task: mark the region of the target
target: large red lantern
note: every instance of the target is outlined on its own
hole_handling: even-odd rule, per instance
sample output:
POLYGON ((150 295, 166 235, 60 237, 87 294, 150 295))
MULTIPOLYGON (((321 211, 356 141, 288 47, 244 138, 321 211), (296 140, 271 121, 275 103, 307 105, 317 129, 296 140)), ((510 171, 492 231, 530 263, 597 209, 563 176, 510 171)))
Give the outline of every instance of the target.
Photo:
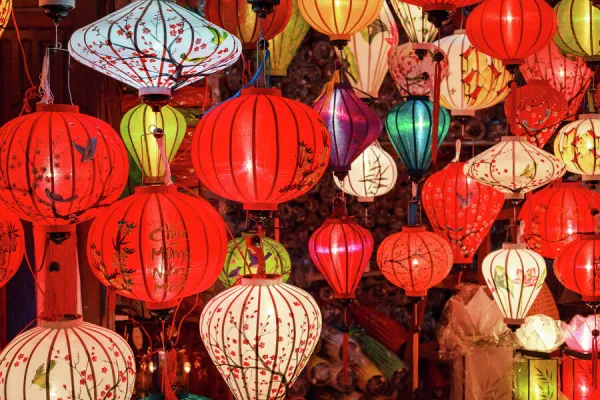
POLYGON ((566 288, 582 295, 583 301, 594 303, 600 302, 600 234, 583 234, 571 243, 567 245, 555 260, 553 266, 556 277, 566 288))
POLYGON ((251 89, 243 89, 240 96, 221 104, 205 115, 197 127, 192 145, 192 158, 196 174, 206 187, 220 196, 243 203, 246 210, 275 210, 279 203, 289 201, 307 192, 318 182, 326 169, 330 154, 330 144, 329 133, 321 117, 309 107, 299 102, 282 97, 279 89, 251 89))
POLYGON ((175 186, 143 186, 136 188, 135 194, 116 203, 96 218, 90 229, 87 254, 93 272, 104 285, 117 291, 120 295, 146 302, 149 308, 161 309, 171 307, 179 299, 206 290, 215 282, 221 271, 225 257, 227 244, 226 227, 218 212, 205 200, 179 193, 175 186))
POLYGON ((0 128, 0 196, 8 208, 18 217, 40 225, 63 225, 77 223, 93 217, 96 209, 110 204, 119 198, 126 184, 128 175, 128 161, 126 149, 118 134, 106 123, 96 118, 79 113, 79 107, 70 105, 38 104, 36 112, 16 118, 0 128))
POLYGON ((14 275, 17 271, 21 264, 24 253, 25 245, 23 227, 21 221, 11 213, 3 209, 0 213, 0 287, 4 286, 14 275))
POLYGON ((547 258, 555 259, 566 245, 576 240, 578 233, 593 232, 595 227, 596 221, 591 211, 595 209, 600 210, 600 196, 595 195, 593 191, 584 187, 578 182, 571 183, 556 183, 537 192, 525 201, 520 211, 519 218, 524 224, 523 239, 530 249, 535 251, 547 258))

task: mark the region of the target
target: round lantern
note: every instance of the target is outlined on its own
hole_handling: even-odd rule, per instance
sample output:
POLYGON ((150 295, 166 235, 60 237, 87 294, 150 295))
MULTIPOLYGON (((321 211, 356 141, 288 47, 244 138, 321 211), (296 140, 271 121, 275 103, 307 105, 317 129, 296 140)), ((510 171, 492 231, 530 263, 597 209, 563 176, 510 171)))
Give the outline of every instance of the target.
POLYGON ((123 338, 111 330, 85 322, 80 318, 55 322, 41 321, 40 325, 15 337, 0 353, 0 396, 6 400, 49 399, 117 399, 128 400, 133 396, 136 377, 135 359, 132 350, 123 338))
POLYGON ((3 209, 0 213, 0 288, 6 284, 14 275, 20 267, 24 253, 25 246, 23 226, 19 218, 3 209))
POLYGON ((479 51, 471 45, 464 30, 457 30, 453 35, 442 38, 438 43, 439 47, 447 56, 449 67, 448 77, 441 82, 440 101, 441 105, 450 110, 452 116, 462 117, 475 116, 475 111, 491 107, 505 99, 508 94, 508 83, 511 75, 506 71, 501 62, 479 51))
POLYGON ((386 238, 381 244, 377 253, 377 263, 384 277, 396 286, 405 290, 408 297, 424 297, 429 289, 443 281, 449 273, 453 264, 452 249, 446 240, 434 233, 426 231, 424 226, 404 226, 401 231, 386 238))
POLYGON ((523 239, 529 248, 548 258, 555 259, 564 247, 576 239, 578 233, 594 231, 596 221, 592 214, 592 209, 600 209, 600 196, 596 197, 594 192, 581 186, 580 182, 574 183, 559 183, 553 184, 535 193, 524 202, 519 215, 519 219, 524 224, 523 239))
POLYGON ((278 34, 269 40, 270 60, 271 75, 276 76, 286 76, 288 68, 295 56, 297 51, 309 30, 310 26, 303 18, 299 11, 298 4, 298 0, 288 0, 292 7, 291 16, 283 31, 278 34))
POLYGON ((473 46, 485 54, 500 60, 511 70, 515 70, 517 65, 522 64, 525 58, 547 45, 554 35, 556 30, 556 18, 552 9, 544 0, 485 0, 469 14, 466 27, 468 37, 473 46))
MULTIPOLYGON (((406 102, 399 105, 392 109, 388 115, 385 122, 387 131, 393 146, 407 169, 409 177, 416 182, 423 178, 432 161, 433 112, 434 108, 432 103, 428 101, 426 97, 414 97, 407 97, 406 102)), ((436 147, 440 147, 449 129, 450 117, 445 109, 440 108, 439 119, 439 139, 436 147)))
MULTIPOLYGON (((224 266, 219 279, 227 289, 239 283, 243 276, 257 273, 259 260, 248 250, 246 243, 246 239, 249 234, 245 233, 240 237, 228 243, 224 266)), ((262 241, 264 258, 264 266, 266 274, 276 274, 282 277, 283 282, 287 282, 290 276, 291 270, 291 262, 289 254, 283 245, 277 241, 263 236, 262 241)))
POLYGON ((433 24, 428 21, 421 7, 406 3, 400 0, 391 0, 391 2, 395 12, 403 27, 405 32, 412 43, 429 43, 434 41, 438 34, 438 31, 433 24))
POLYGON ((5 27, 7 26, 9 21, 11 17, 12 9, 12 0, 0 0, 0 37, 1 37, 5 27))
POLYGON ((520 66, 520 70, 527 82, 538 79, 545 80, 549 85, 563 94, 568 102, 568 115, 576 115, 580 104, 593 76, 593 71, 586 67, 585 62, 579 56, 572 59, 565 57, 553 41, 550 41, 547 46, 539 50, 525 59, 524 63, 520 66))
POLYGON ((133 108, 126 113, 121 122, 121 135, 129 153, 146 178, 160 182, 164 182, 165 168, 161 160, 159 147, 156 140, 152 134, 157 128, 164 131, 166 154, 169 162, 174 158, 186 133, 187 126, 184 116, 173 107, 165 106, 158 112, 154 112, 150 106, 142 104, 133 108))
POLYGON ((382 124, 378 116, 361 100, 355 95, 351 86, 346 83, 335 83, 331 93, 326 93, 315 103, 313 107, 325 122, 331 136, 330 168, 341 177, 347 175, 353 161, 371 144, 380 136, 382 129, 382 124))
POLYGON ((18 217, 40 225, 63 225, 81 222, 94 216, 96 209, 110 204, 119 198, 126 184, 128 176, 128 162, 126 149, 118 135, 108 124, 98 119, 79 113, 79 107, 70 105, 37 104, 37 112, 19 117, 5 124, 0 130, 0 178, 1 188, 0 197, 7 207, 18 217))
POLYGON ((227 243, 226 226, 217 211, 205 200, 182 194, 173 186, 144 186, 136 188, 135 194, 116 203, 96 218, 89 231, 87 255, 93 272, 103 284, 123 296, 143 301, 150 307, 156 309, 172 307, 180 299, 200 292, 210 287, 218 277, 224 262, 227 243))
POLYGON ((253 11, 253 5, 246 0, 205 0, 204 11, 206 19, 234 35, 241 40, 243 50, 253 50, 257 48, 257 44, 260 37, 262 27, 262 37, 266 40, 272 39, 284 29, 292 14, 292 0, 280 0, 279 4, 274 7, 274 11, 261 20, 256 12, 253 11))
POLYGON ((515 122, 516 132, 512 132, 514 135, 526 137, 528 141, 539 148, 543 148, 546 143, 554 133, 563 119, 566 118, 568 110, 568 104, 563 94, 559 90, 552 88, 545 80, 529 80, 525 86, 518 87, 514 96, 509 96, 504 104, 505 114, 509 120, 514 119, 515 122), (513 114, 513 102, 516 96, 517 100, 516 115, 513 114))
POLYGON ((555 260, 553 266, 556 277, 563 286, 572 291, 580 294, 585 302, 595 303, 600 302, 600 275, 598 271, 600 268, 600 234, 581 234, 576 240, 564 247, 562 251, 555 260))
POLYGON ((409 0, 408 3, 421 7, 424 13, 428 16, 428 20, 439 29, 445 23, 456 10, 458 8, 464 7, 479 3, 482 0, 409 0))
POLYGON ((395 185, 398 175, 398 170, 395 161, 392 156, 383 149, 376 140, 352 163, 351 168, 347 176, 342 181, 334 175, 334 181, 338 188, 348 194, 357 197, 359 202, 373 202, 375 197, 384 195, 391 191, 395 185))
POLYGON ((511 243, 504 243, 501 249, 490 253, 483 261, 482 270, 485 281, 501 311, 504 316, 504 321, 509 325, 518 325, 522 324, 529 310, 542 287, 547 273, 545 261, 542 256, 533 251, 528 249, 526 245, 522 243, 515 244, 511 243))
POLYGON ((74 32, 69 42, 69 52, 77 61, 139 90, 139 94, 157 110, 171 98, 172 91, 199 80, 208 75, 228 67, 237 60, 241 52, 241 44, 237 38, 201 17, 198 13, 178 5, 174 1, 154 0, 138 0, 74 32))
POLYGON ((581 175, 583 180, 594 182, 600 180, 600 162, 598 161, 600 150, 600 143, 597 136, 600 135, 600 114, 582 114, 577 121, 571 122, 560 129, 554 141, 554 150, 555 154, 566 166, 567 170, 573 173, 581 175))
POLYGON ((564 164, 554 156, 542 150, 527 142, 526 138, 515 136, 503 136, 501 142, 469 160, 463 168, 466 176, 483 184, 488 185, 505 194, 506 199, 514 200, 523 199, 525 194, 545 185, 563 176, 566 171, 564 164))
POLYGON ((423 207, 433 228, 436 233, 447 240, 452 248, 455 263, 470 265, 475 253, 489 232, 496 218, 502 209, 504 201, 504 195, 489 186, 480 183, 466 176, 463 171, 464 163, 455 160, 442 170, 430 176, 423 186, 421 195, 423 207))
POLYGON ((584 0, 563 0, 556 5, 554 9, 558 25, 557 31, 554 37, 554 41, 559 48, 568 55, 581 56, 588 65, 596 65, 600 60, 600 10, 594 6, 590 1, 584 0))
POLYGON ((306 365, 319 339, 322 323, 322 317, 318 305, 308 293, 296 287, 282 283, 280 277, 243 277, 241 284, 218 294, 205 306, 200 319, 200 334, 206 348, 213 361, 236 399, 247 399, 264 400, 287 397, 287 392, 306 365))
POLYGON ((389 56, 389 64, 390 74, 402 96, 433 96, 435 84, 444 82, 448 75, 448 58, 439 48, 432 44, 423 44, 420 49, 414 49, 411 43, 405 43, 390 51, 389 56), (439 76, 439 81, 436 82, 436 66, 440 67, 439 76))
POLYGON ((369 25, 379 16, 384 0, 357 0, 342 2, 333 2, 329 0, 298 0, 299 9, 305 20, 316 30, 328 36, 332 42, 343 45, 349 41, 352 35, 364 29, 369 25))

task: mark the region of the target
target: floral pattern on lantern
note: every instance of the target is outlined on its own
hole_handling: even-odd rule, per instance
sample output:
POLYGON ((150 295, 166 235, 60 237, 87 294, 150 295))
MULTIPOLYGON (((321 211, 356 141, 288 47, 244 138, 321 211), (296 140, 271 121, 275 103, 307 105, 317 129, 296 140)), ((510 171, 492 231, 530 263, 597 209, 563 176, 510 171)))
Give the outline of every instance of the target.
POLYGON ((575 240, 564 248, 554 262, 553 267, 556 277, 560 283, 568 289, 581 295, 584 301, 589 302, 595 302, 600 301, 600 275, 598 272, 600 269, 600 234, 582 234, 575 240))
POLYGON ((0 0, 0 37, 1 37, 5 27, 7 26, 9 21, 11 17, 12 9, 12 0, 0 0))
POLYGON ((563 328, 565 324, 561 321, 556 321, 545 315, 535 315, 526 317, 524 322, 515 333, 516 338, 524 349, 537 352, 550 353, 557 349, 564 343, 565 339, 563 328))
POLYGON ((566 171, 564 164, 552 155, 528 143, 524 137, 504 136, 501 142, 476 156, 467 162, 464 167, 465 175, 481 183, 488 185, 505 194, 506 199, 523 199, 525 193, 532 191, 553 181, 564 175, 566 171))
POLYGON ((128 400, 133 396, 136 377, 135 360, 132 350, 123 338, 111 330, 85 322, 79 318, 72 320, 64 320, 57 322, 41 321, 40 325, 15 337, 0 353, 0 398, 14 400, 39 399, 103 399, 128 400))
POLYGON ((309 30, 310 26, 304 19, 300 13, 298 6, 298 0, 289 0, 292 6, 291 16, 283 31, 278 34, 269 41, 271 76, 286 76, 288 68, 295 56, 297 51, 309 30))
POLYGON ((533 251, 528 249, 526 245, 521 243, 516 244, 504 243, 502 249, 489 253, 483 261, 482 270, 485 281, 503 315, 507 324, 519 325, 523 323, 528 312, 543 285, 547 274, 546 265, 543 257, 533 251))
POLYGON ((192 83, 233 64, 241 54, 241 45, 239 39, 204 19, 197 13, 169 1, 159 0, 138 0, 74 32, 69 42, 69 51, 72 57, 83 64, 135 88, 140 89, 140 95, 171 95, 171 91, 192 83))
POLYGON ((450 273, 453 263, 452 249, 446 240, 434 233, 426 231, 424 226, 404 226, 401 231, 386 238, 379 247, 377 254, 377 263, 384 277, 396 286, 405 290, 408 297, 422 297, 426 295, 427 290, 441 282, 450 273))
POLYGON ((559 131, 554 142, 554 153, 565 165, 568 171, 582 176, 583 181, 597 181, 600 177, 600 163, 598 154, 600 154, 600 142, 598 138, 600 134, 600 114, 582 114, 577 121, 572 122, 562 127, 559 131))
POLYGON ((99 208, 109 205, 120 197, 125 187, 128 176, 128 162, 126 149, 118 135, 110 125, 96 118, 79 113, 79 107, 70 105, 38 104, 36 112, 11 120, 0 129, 0 197, 8 209, 18 217, 40 225, 63 225, 81 222, 93 217, 99 208))
POLYGON ((6 284, 14 275, 20 267, 23 257, 25 249, 25 244, 23 227, 21 221, 11 213, 3 209, 0 213, 0 288, 6 284))
POLYGON ((562 0, 554 8, 558 25, 557 31, 554 37, 554 42, 565 54, 570 55, 579 56, 589 63, 595 63, 600 61, 600 10, 596 7, 585 0, 562 0))
POLYGON ((205 306, 200 319, 200 334, 206 348, 213 361, 237 400, 267 400, 277 398, 286 398, 289 387, 293 385, 300 372, 304 369, 319 339, 322 323, 321 313, 315 300, 305 291, 284 283, 277 277, 266 278, 244 277, 241 284, 218 294, 205 306))
POLYGON ((432 97, 434 93, 435 79, 435 71, 436 65, 440 64, 440 83, 444 81, 448 75, 448 59, 445 53, 442 61, 438 62, 434 61, 435 54, 442 51, 436 46, 432 44, 423 44, 425 53, 422 60, 413 47, 411 43, 406 43, 397 47, 389 52, 389 64, 390 74, 402 96, 427 96, 432 97))
POLYGON ((404 30, 408 37, 410 42, 415 43, 430 43, 434 41, 438 34, 438 31, 433 24, 429 22, 421 7, 404 2, 400 0, 391 0, 391 3, 397 16, 401 23, 404 30))

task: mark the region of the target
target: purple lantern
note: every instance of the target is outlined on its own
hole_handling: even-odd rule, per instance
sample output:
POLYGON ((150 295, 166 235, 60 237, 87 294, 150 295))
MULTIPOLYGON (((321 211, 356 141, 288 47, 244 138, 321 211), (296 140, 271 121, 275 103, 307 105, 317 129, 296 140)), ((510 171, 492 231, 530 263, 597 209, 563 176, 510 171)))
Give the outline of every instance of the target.
POLYGON ((379 137, 382 131, 382 123, 374 111, 355 95, 350 85, 345 83, 336 83, 331 91, 325 94, 314 104, 314 108, 320 115, 328 127, 331 137, 331 144, 330 167, 339 179, 343 180, 350 169, 352 162, 370 145, 379 137))

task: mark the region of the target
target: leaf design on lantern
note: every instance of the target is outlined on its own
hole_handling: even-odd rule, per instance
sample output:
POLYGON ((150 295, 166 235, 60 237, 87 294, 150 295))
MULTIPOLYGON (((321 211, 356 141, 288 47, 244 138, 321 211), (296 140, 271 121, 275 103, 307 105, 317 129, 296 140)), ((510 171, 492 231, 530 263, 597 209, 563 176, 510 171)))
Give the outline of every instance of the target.
POLYGON ((48 367, 46 370, 46 364, 42 364, 37 368, 34 376, 31 382, 32 385, 36 385, 45 390, 47 388, 46 384, 47 380, 47 376, 52 370, 56 364, 56 360, 51 360, 48 365, 48 367))
POLYGON ((535 367, 534 375, 538 383, 536 393, 540 397, 537 397, 541 400, 552 400, 556 398, 556 394, 554 391, 554 380, 553 373, 549 370, 545 368, 543 370, 536 366, 535 367))
POLYGON ((280 189, 280 193, 286 193, 292 191, 302 191, 308 186, 312 186, 315 184, 314 179, 318 178, 322 175, 322 171, 326 168, 328 156, 328 147, 326 144, 318 156, 318 163, 313 165, 315 157, 314 150, 301 140, 298 144, 299 148, 299 153, 296 159, 296 163, 297 167, 295 176, 291 184, 280 189))

